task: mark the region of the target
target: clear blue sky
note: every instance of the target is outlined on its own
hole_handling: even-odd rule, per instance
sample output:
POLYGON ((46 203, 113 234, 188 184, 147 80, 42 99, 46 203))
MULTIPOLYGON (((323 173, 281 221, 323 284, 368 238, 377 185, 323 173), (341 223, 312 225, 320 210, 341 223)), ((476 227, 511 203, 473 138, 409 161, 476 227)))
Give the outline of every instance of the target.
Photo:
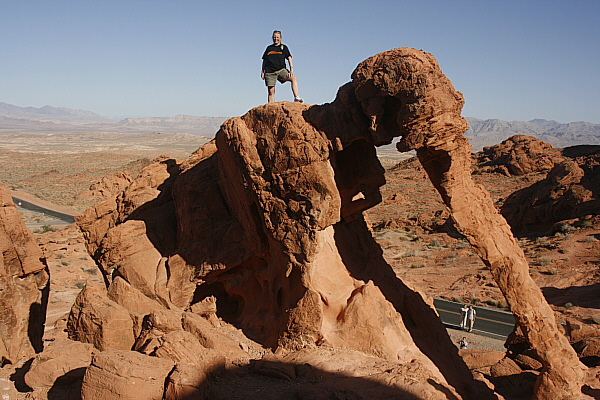
MULTIPOLYGON (((600 0, 479 0, 475 1, 447 0, 298 1, 106 0, 0 0, 0 101, 21 106, 39 107, 48 105, 89 110, 105 116, 171 116, 179 114, 215 116, 242 115, 249 109, 266 101, 266 90, 260 76, 261 56, 275 28, 283 31, 283 40, 291 49, 302 95, 308 103, 332 102, 339 86, 350 80, 351 73, 358 63, 369 56, 391 48, 409 46, 432 53, 456 88, 464 93, 466 101, 463 115, 482 119, 493 118, 508 120, 552 119, 560 122, 585 121, 600 123, 600 0)), ((292 100, 288 84, 277 86, 276 100, 292 100)))

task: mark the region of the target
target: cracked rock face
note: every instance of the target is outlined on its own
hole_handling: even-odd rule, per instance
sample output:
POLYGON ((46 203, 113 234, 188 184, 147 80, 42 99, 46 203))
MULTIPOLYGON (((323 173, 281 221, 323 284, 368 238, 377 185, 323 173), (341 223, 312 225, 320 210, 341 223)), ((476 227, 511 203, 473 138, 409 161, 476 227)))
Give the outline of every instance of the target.
POLYGON ((12 200, 10 192, 0 184, 0 343, 0 356, 1 364, 8 362, 15 363, 20 360, 30 358, 42 350, 42 343, 48 298, 49 282, 49 274, 45 259, 31 232, 27 229, 12 200))
MULTIPOLYGON (((166 349, 149 353, 155 356, 180 354, 166 345, 168 338, 191 335, 144 329, 153 308, 181 313, 181 329, 190 329, 187 314, 213 303, 218 317, 242 330, 245 336, 282 354, 329 349, 359 352, 409 368, 414 377, 410 391, 402 379, 392 379, 406 391, 431 399, 440 392, 460 398, 494 398, 493 392, 481 382, 473 379, 427 300, 394 276, 362 214, 381 200, 379 188, 385 184, 384 171, 376 157, 375 146, 390 143, 397 136, 399 151, 414 150, 449 209, 456 224, 488 265, 543 366, 537 386, 536 398, 579 396, 583 371, 572 348, 556 327, 552 312, 528 274, 528 265, 507 224, 494 207, 487 192, 471 180, 471 148, 463 136, 468 124, 460 115, 464 100, 441 71, 433 55, 404 47, 379 54, 359 64, 352 76, 353 81, 341 87, 334 102, 320 106, 292 103, 274 103, 256 107, 243 116, 226 120, 214 139, 183 161, 162 158, 144 169, 116 198, 89 209, 78 220, 89 250, 104 274, 109 298, 129 311, 139 348, 166 349)), ((86 307, 83 301, 77 312, 84 316, 86 307)), ((69 325, 76 338, 77 323, 69 325)), ((95 382, 93 372, 83 381, 95 382)))

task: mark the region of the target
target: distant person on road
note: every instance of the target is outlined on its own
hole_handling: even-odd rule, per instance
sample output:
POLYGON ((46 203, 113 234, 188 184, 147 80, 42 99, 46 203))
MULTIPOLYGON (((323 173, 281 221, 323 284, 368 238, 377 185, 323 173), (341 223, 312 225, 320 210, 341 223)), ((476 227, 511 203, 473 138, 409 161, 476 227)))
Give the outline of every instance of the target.
POLYGON ((267 47, 262 57, 261 79, 264 80, 268 90, 268 103, 274 102, 275 90, 275 86, 278 80, 280 83, 291 82, 291 86, 294 97, 294 101, 302 103, 303 99, 299 97, 297 78, 295 76, 291 53, 286 45, 281 43, 281 31, 275 30, 272 36, 273 43, 267 47), (289 64, 289 71, 286 67, 286 59, 289 64))
POLYGON ((468 308, 466 304, 463 304, 463 306, 461 309, 461 317, 460 328, 463 330, 465 330, 467 326, 467 314, 468 308))
POLYGON ((467 311, 467 331, 470 332, 472 331, 473 327, 476 317, 476 311, 471 304, 469 307, 467 311))
POLYGON ((459 342, 459 348, 462 349, 468 349, 468 343, 466 337, 463 337, 459 342))

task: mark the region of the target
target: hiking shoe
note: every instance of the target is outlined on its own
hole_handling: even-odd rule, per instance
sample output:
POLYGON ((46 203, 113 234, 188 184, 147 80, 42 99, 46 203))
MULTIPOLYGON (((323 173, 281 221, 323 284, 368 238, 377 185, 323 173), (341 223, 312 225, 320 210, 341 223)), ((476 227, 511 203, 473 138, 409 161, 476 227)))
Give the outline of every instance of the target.
POLYGON ((294 100, 294 102, 303 103, 303 99, 299 97, 295 97, 294 100))

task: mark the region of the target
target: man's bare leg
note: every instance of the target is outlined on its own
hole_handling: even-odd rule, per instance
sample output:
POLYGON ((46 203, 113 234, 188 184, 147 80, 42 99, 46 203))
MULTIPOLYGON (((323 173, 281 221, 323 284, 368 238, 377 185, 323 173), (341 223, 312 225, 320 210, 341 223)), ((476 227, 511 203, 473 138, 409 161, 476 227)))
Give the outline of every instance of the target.
POLYGON ((298 85, 297 80, 295 75, 290 75, 292 76, 288 78, 291 82, 291 86, 294 97, 295 98, 299 97, 298 94, 298 85))
POLYGON ((268 103, 274 102, 275 88, 275 86, 271 87, 268 87, 268 103))

